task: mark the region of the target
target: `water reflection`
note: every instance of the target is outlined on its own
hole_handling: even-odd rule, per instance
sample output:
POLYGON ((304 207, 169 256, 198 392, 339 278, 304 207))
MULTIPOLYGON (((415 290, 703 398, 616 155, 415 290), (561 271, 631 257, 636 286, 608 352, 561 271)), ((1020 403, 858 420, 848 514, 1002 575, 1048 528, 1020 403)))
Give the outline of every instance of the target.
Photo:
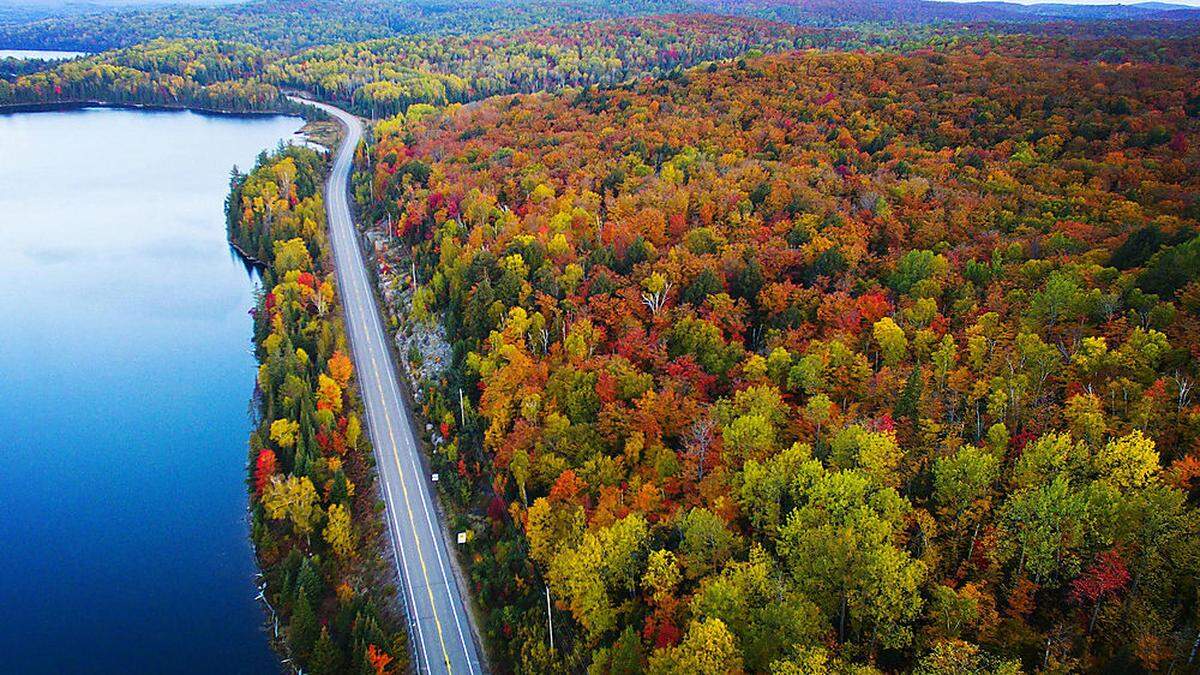
POLYGON ((253 385, 250 310, 257 276, 253 268, 230 253, 222 220, 230 166, 249 168, 258 152, 288 138, 302 123, 293 117, 207 117, 193 113, 91 109, 0 116, 0 368, 0 473, 6 485, 0 491, 0 646, 5 672, 277 672, 261 628, 262 612, 254 602, 253 567, 245 514, 247 404, 253 385))

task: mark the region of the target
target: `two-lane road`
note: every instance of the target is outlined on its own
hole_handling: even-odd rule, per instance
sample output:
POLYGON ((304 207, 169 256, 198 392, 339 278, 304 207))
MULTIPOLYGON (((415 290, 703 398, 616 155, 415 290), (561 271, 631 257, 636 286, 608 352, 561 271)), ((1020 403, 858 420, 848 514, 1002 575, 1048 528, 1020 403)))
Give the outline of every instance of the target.
POLYGON ((362 134, 360 119, 338 108, 305 100, 293 99, 320 108, 337 119, 347 131, 335 157, 326 188, 326 206, 337 279, 359 383, 377 459, 377 469, 386 505, 386 516, 396 552, 397 567, 412 628, 414 659, 418 672, 474 674, 484 672, 472 634, 466 597, 456 582, 444 530, 431 496, 432 486, 420 460, 416 437, 401 393, 371 284, 367 275, 347 201, 348 184, 354 153, 362 134))

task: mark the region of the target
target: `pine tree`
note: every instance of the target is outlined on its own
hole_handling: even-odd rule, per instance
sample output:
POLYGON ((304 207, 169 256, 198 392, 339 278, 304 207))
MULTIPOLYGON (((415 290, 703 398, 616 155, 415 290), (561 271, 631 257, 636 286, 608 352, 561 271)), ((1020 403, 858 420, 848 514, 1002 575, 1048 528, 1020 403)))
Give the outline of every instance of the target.
POLYGON ((310 671, 315 675, 330 675, 340 672, 342 656, 336 645, 332 641, 327 628, 322 628, 320 636, 315 645, 309 664, 310 671))
POLYGON ((324 593, 324 584, 314 559, 309 557, 305 557, 300 565, 297 577, 296 586, 307 590, 306 594, 310 604, 317 604, 324 593))
POLYGON ((340 470, 335 473, 330 495, 330 504, 341 504, 348 505, 350 497, 348 480, 344 472, 340 470))
POLYGON ((368 657, 369 646, 385 644, 385 637, 376 619, 371 612, 358 611, 352 624, 351 635, 352 651, 355 663, 351 671, 369 675, 376 672, 368 657))
POLYGON ((297 599, 288 630, 289 642, 293 652, 304 661, 311 652, 314 644, 318 637, 318 623, 304 587, 302 585, 297 594, 297 599))
POLYGON ((919 366, 913 368, 908 378, 894 409, 894 416, 899 419, 917 419, 920 400, 923 393, 923 383, 919 366))
POLYGON ((296 548, 292 548, 282 562, 280 566, 283 578, 283 582, 282 593, 287 597, 295 597, 298 586, 298 575, 305 558, 301 552, 296 548))
POLYGON ((611 654, 610 672, 615 674, 640 672, 643 659, 643 650, 641 641, 633 628, 627 626, 621 636, 613 646, 611 654))

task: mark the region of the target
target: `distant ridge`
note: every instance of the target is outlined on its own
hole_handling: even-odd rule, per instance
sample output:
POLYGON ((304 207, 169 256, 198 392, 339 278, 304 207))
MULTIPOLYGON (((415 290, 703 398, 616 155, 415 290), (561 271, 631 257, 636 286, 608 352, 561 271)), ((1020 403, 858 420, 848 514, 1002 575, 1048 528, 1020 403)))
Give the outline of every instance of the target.
POLYGON ((61 16, 45 16, 48 5, 8 5, 9 0, 0 0, 0 48, 29 49, 61 49, 94 52, 130 45, 160 37, 213 39, 292 51, 318 45, 422 33, 465 34, 563 24, 586 20, 667 14, 710 13, 770 20, 819 29, 865 23, 888 24, 989 23, 1020 27, 1041 24, 1093 22, 1098 30, 1118 33, 1135 29, 1148 36, 1179 32, 1200 33, 1200 8, 1156 0, 1124 5, 1019 4, 997 0, 958 2, 927 0, 287 0, 249 0, 240 3, 227 0, 174 0, 170 5, 125 5, 132 0, 102 0, 113 5, 101 12, 98 4, 74 3, 61 16), (94 13, 79 14, 80 8, 97 8, 94 13), (1157 26, 1156 22, 1173 22, 1172 26, 1157 26))
POLYGON ((1158 10, 1185 10, 1196 9, 1195 6, 1177 3, 1159 2, 1143 2, 1139 3, 1134 3, 1130 6, 1147 9, 1158 10))
POLYGON ((931 23, 953 21, 1030 23, 1067 20, 1086 21, 1115 20, 1200 20, 1200 8, 1170 2, 1150 2, 1120 5, 1079 5, 1060 3, 1026 5, 995 0, 976 2, 952 2, 932 0, 692 0, 696 6, 715 12, 755 16, 800 24, 825 25, 848 22, 886 22, 931 23))
POLYGON ((1092 20, 1115 19, 1155 19, 1170 18, 1177 12, 1188 14, 1200 14, 1200 8, 1175 3, 1155 2, 1109 5, 1081 5, 1061 3, 1042 3, 1026 5, 1009 2, 986 1, 967 3, 972 6, 993 8, 1002 12, 1047 19, 1069 19, 1092 20))

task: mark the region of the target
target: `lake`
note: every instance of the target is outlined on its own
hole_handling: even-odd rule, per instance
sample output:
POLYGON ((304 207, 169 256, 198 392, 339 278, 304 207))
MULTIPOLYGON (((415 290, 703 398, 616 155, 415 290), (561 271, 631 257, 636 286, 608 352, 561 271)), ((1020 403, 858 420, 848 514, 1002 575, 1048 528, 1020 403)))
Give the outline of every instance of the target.
POLYGON ((32 59, 55 60, 66 60, 86 55, 86 52, 63 51, 51 50, 26 50, 0 49, 0 59, 11 58, 23 60, 32 59))
POLYGON ((280 670, 262 627, 265 615, 256 601, 255 566, 248 538, 246 473, 249 401, 255 377, 249 316, 256 280, 226 245, 222 208, 232 165, 248 170, 259 152, 289 138, 303 123, 296 117, 229 117, 99 108, 45 113, 0 115, 0 430, 0 543, 0 669, 14 673, 96 672, 271 673, 280 670))

